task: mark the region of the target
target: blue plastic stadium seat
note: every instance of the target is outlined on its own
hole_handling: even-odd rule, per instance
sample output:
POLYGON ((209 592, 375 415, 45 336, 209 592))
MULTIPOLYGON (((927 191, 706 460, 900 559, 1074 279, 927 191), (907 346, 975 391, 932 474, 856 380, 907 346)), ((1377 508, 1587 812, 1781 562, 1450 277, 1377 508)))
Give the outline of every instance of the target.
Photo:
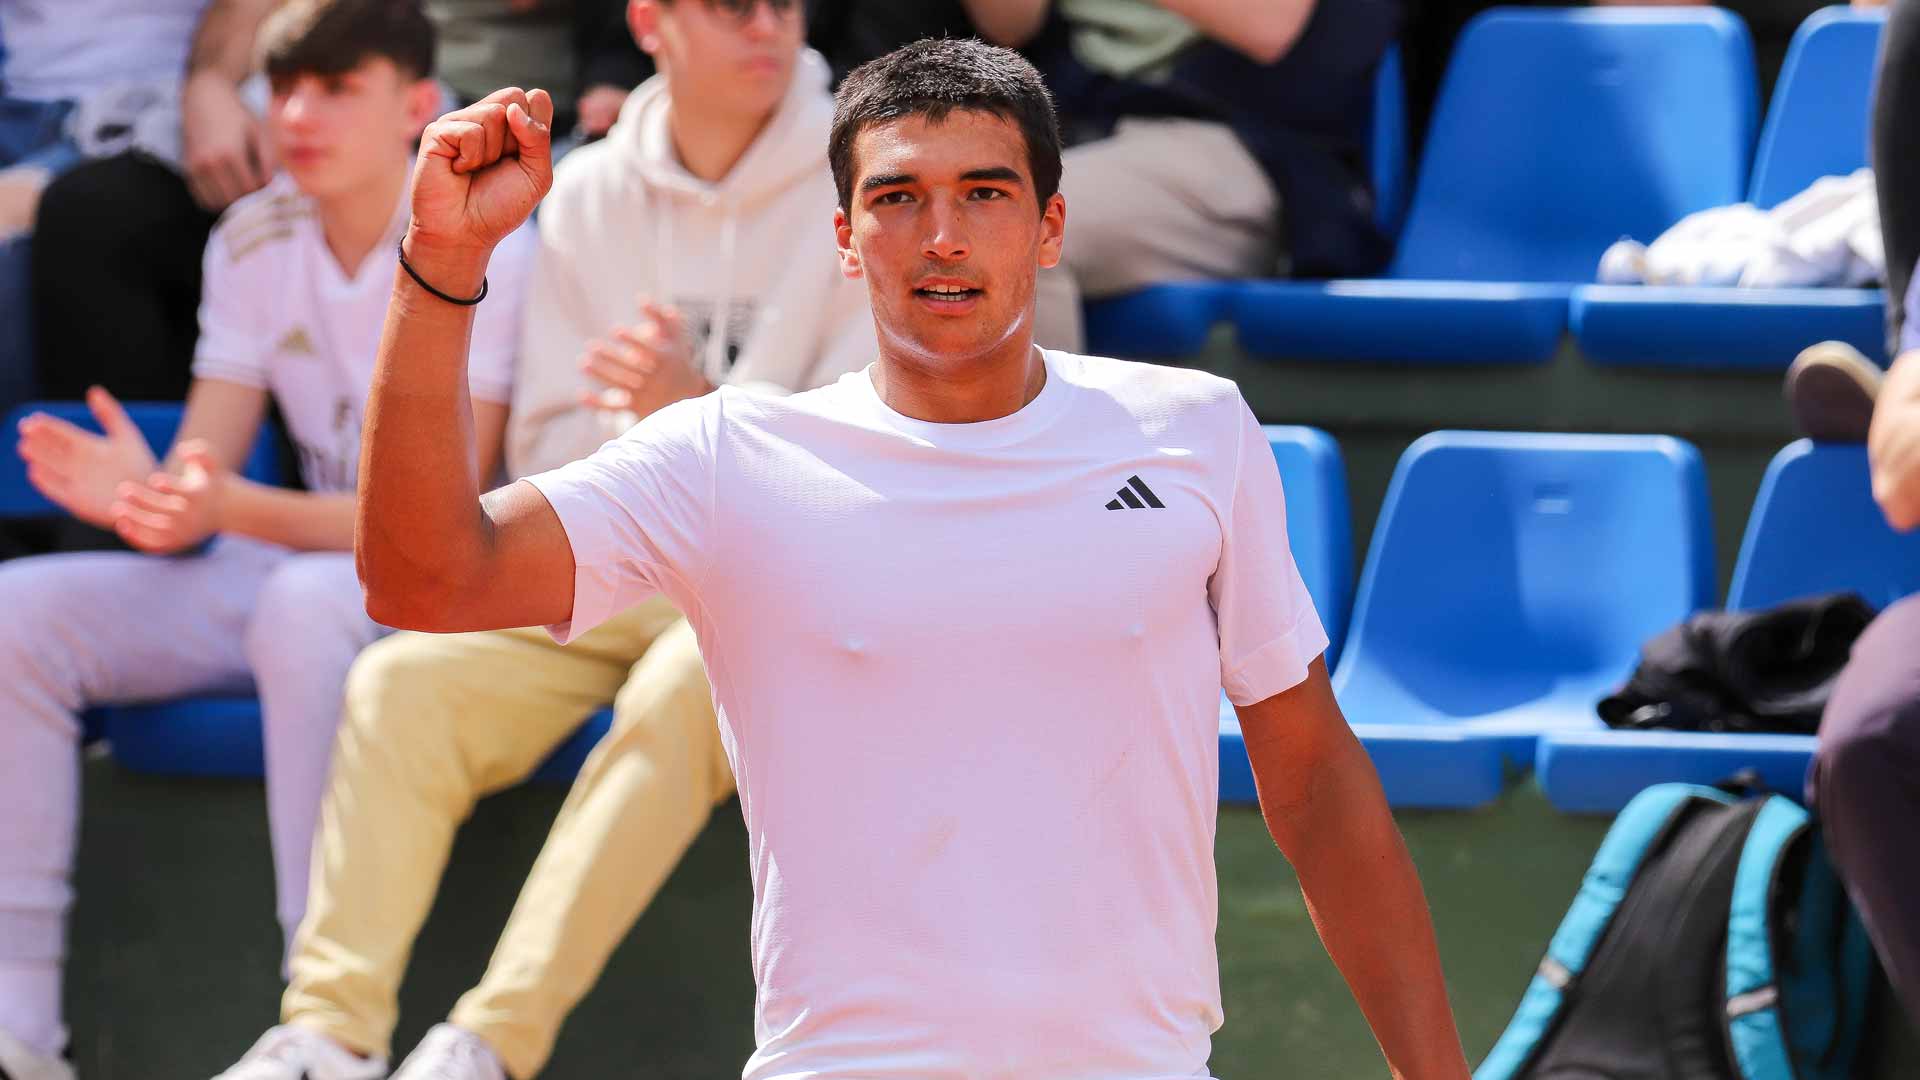
MULTIPOLYGON (((70 401, 31 402, 14 410, 5 420, 5 452, 0 454, 0 519, 58 514, 60 512, 28 482, 25 462, 17 454, 18 423, 32 413, 43 412, 96 432, 100 429, 84 402, 70 401)), ((169 450, 184 410, 178 403, 132 402, 123 404, 131 419, 147 438, 157 457, 169 450)), ((274 433, 264 428, 243 468, 244 475, 261 483, 279 483, 284 473, 274 433)))
MULTIPOLYGON (((1280 473, 1287 503, 1289 545, 1330 642, 1326 655, 1329 668, 1336 662, 1345 636, 1352 579, 1352 546, 1350 508, 1344 462, 1337 444, 1327 433, 1311 427, 1270 425, 1264 428, 1280 473)), ((1236 714, 1223 697, 1220 740, 1220 799, 1227 802, 1254 802, 1253 780, 1236 714)))
MULTIPOLYGON (((1127 295, 1087 302, 1084 313, 1088 352, 1100 355, 1149 358, 1186 356, 1201 350, 1216 324, 1227 319, 1232 283, 1220 281, 1161 283, 1127 295)), ((1378 224, 1389 233, 1396 233, 1406 206, 1407 132, 1404 80, 1399 46, 1394 45, 1385 53, 1376 76, 1373 128, 1369 146, 1378 224)))
MULTIPOLYGON (((136 773, 163 776, 234 778, 260 778, 265 774, 261 711, 258 700, 249 695, 196 697, 156 703, 107 707, 95 710, 88 716, 111 746, 114 759, 122 767, 136 773)), ((611 726, 611 713, 603 711, 590 718, 536 770, 530 779, 542 782, 569 782, 596 744, 611 726)))
POLYGON ((1439 432, 1414 442, 1396 468, 1373 539, 1334 687, 1347 716, 1373 756, 1390 799, 1396 806, 1471 807, 1498 797, 1507 768, 1532 764, 1537 738, 1546 731, 1598 728, 1595 704, 1631 672, 1642 642, 1708 602, 1714 576, 1703 466, 1693 446, 1669 437, 1439 432))
MULTIPOLYGON (((1821 592, 1854 589, 1879 608, 1920 590, 1920 536, 1893 533, 1872 500, 1865 448, 1853 445, 1816 444, 1802 439, 1781 450, 1770 464, 1749 519, 1727 607, 1750 610, 1821 592)), ((1714 783, 1744 769, 1754 769, 1775 789, 1796 795, 1816 744, 1813 736, 1611 731, 1549 734, 1539 746, 1537 766, 1542 785, 1553 804, 1568 812, 1613 812, 1650 784, 1673 781, 1714 783)))
POLYGON ((1756 97, 1750 38, 1738 17, 1711 7, 1644 9, 1496 9, 1474 19, 1455 48, 1428 137, 1425 159, 1393 264, 1385 280, 1370 282, 1248 282, 1235 289, 1228 310, 1248 351, 1277 358, 1452 363, 1539 363, 1551 358, 1567 328, 1568 296, 1575 285, 1591 281, 1600 253, 1621 235, 1655 232, 1687 213, 1740 200, 1746 188, 1756 97))
MULTIPOLYGON (((1879 289, 1765 289, 1586 286, 1574 293, 1569 322, 1583 354, 1595 363, 1688 368, 1784 370, 1803 347, 1821 340, 1844 340, 1869 357, 1885 357, 1884 291, 1879 289)), ((1867 123, 1883 9, 1856 12, 1846 7, 1828 7, 1812 14, 1794 35, 1762 134, 1747 199, 1762 208, 1772 208, 1824 176, 1847 175, 1867 164, 1867 123)), ((1631 235, 1650 242, 1664 226, 1631 235)))

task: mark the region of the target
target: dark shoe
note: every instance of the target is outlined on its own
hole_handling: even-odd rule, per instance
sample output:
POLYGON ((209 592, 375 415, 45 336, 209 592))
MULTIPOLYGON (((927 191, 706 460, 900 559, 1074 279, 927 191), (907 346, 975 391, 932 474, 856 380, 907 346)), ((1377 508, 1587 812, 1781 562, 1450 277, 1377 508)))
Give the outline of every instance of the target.
POLYGON ((1844 342, 1828 341, 1808 347, 1800 353, 1785 375, 1784 392, 1797 428, 1815 441, 1865 443, 1877 395, 1884 377, 1881 369, 1844 342))

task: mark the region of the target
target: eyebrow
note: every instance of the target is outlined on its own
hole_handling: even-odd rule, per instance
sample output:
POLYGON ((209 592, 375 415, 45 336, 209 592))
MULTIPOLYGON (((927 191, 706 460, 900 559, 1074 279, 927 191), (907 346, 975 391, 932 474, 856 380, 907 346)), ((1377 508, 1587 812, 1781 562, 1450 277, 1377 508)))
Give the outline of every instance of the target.
MULTIPOLYGON (((994 181, 1022 184, 1025 178, 1018 170, 1005 166, 992 166, 972 169, 962 173, 960 179, 967 182, 994 181)), ((860 186, 862 192, 869 192, 883 188, 907 185, 916 182, 917 176, 902 173, 874 175, 863 180, 860 186)))

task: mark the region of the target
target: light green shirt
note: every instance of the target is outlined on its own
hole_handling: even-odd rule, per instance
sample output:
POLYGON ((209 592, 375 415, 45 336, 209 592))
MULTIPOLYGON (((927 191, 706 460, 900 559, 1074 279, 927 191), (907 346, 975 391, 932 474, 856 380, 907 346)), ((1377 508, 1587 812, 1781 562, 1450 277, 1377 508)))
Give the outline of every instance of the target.
POLYGON ((1077 58, 1091 70, 1122 79, 1152 79, 1163 71, 1176 55, 1201 37, 1199 31, 1183 18, 1148 0, 1058 0, 1059 8, 1070 26, 1071 44, 1077 58))

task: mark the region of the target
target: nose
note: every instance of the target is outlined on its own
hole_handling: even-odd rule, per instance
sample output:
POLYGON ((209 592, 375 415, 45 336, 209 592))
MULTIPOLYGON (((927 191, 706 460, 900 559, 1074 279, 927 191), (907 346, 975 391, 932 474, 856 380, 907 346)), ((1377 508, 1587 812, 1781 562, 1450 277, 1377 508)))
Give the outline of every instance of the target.
POLYGON ((280 110, 283 122, 290 124, 298 124, 312 117, 315 102, 313 93, 306 86, 296 85, 286 95, 280 110))
POLYGON ((760 38, 768 38, 774 36, 781 30, 785 16, 772 3, 762 0, 754 4, 748 19, 746 28, 751 35, 760 38))
POLYGON ((928 231, 923 244, 923 257, 940 262, 953 262, 965 260, 970 254, 970 241, 965 228, 965 217, 950 201, 936 198, 930 201, 926 219, 928 231))

